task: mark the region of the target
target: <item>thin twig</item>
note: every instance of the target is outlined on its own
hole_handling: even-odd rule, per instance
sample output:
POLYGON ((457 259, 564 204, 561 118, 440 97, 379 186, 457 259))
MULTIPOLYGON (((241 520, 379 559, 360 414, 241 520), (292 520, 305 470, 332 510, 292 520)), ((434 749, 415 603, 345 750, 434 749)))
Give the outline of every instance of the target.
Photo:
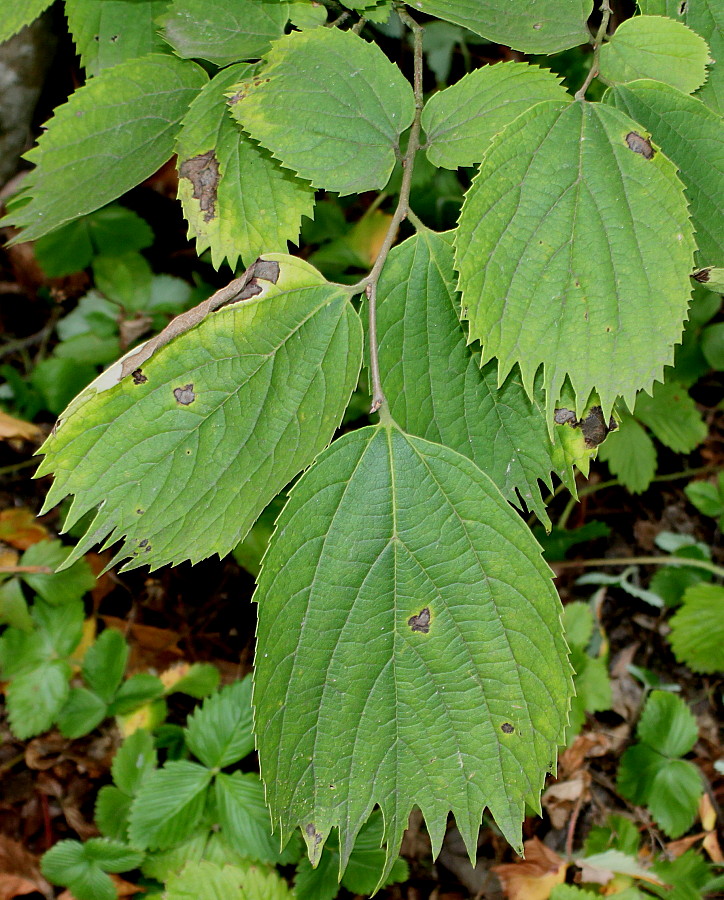
POLYGON ((562 561, 553 563, 557 569, 570 569, 615 566, 646 565, 684 566, 702 569, 712 573, 718 577, 724 578, 724 568, 717 565, 707 560, 701 560, 693 558, 661 555, 663 556, 641 556, 562 561))
POLYGON ((590 70, 584 82, 579 90, 575 93, 575 99, 580 100, 584 100, 586 91, 595 77, 599 74, 599 62, 600 48, 606 35, 612 12, 609 0, 602 0, 600 9, 602 13, 602 20, 599 28, 593 40, 593 58, 590 70))
POLYGON ((14 566, 0 566, 0 574, 54 574, 54 570, 50 566, 30 565, 16 565, 14 566))
POLYGON ((19 351, 26 349, 42 343, 48 338, 54 329, 56 324, 56 319, 54 316, 44 327, 37 332, 24 338, 17 339, 9 341, 0 348, 0 359, 19 351))

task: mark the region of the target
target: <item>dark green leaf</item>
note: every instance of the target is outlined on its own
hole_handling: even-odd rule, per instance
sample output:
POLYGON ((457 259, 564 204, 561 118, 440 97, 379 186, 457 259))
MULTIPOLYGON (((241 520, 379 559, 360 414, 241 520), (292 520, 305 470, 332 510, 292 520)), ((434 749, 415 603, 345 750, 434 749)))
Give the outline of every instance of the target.
POLYGON ((634 411, 635 417, 645 424, 662 443, 677 453, 689 453, 707 437, 707 427, 693 400, 684 387, 674 382, 668 382, 664 384, 658 382, 654 387, 652 397, 642 392, 638 395, 634 411))
POLYGON ((689 588, 683 596, 683 605, 670 622, 671 628, 670 642, 677 659, 689 666, 694 672, 711 673, 724 670, 724 588, 720 585, 700 583, 689 588))
POLYGON ((118 788, 128 795, 134 795, 146 777, 156 768, 157 760, 153 737, 150 732, 144 729, 138 729, 125 740, 117 752, 113 760, 112 767, 113 779, 118 788))
POLYGON ((84 688, 72 688, 64 705, 58 714, 57 720, 58 728, 65 737, 76 739, 87 734, 95 729, 107 715, 107 703, 96 694, 84 688))
POLYGON ((132 798, 113 785, 104 785, 98 793, 94 811, 94 821, 101 833, 106 837, 121 841, 127 840, 128 819, 130 812, 132 798))
POLYGON ((639 422, 631 415, 623 414, 616 430, 609 434, 599 449, 598 458, 607 463, 610 471, 630 493, 637 494, 647 490, 656 473, 657 454, 653 441, 639 422))
POLYGON ((113 699, 124 675, 129 653, 129 648, 120 632, 112 628, 107 628, 87 651, 83 660, 83 675, 90 688, 106 703, 110 703, 113 699))

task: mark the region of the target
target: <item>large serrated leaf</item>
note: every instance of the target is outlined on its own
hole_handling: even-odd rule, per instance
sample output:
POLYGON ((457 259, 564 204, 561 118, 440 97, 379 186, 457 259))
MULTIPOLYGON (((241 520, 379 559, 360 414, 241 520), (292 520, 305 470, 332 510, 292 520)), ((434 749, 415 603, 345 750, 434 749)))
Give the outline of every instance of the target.
POLYGON ((568 96, 558 77, 549 70, 519 62, 509 62, 485 66, 465 76, 452 86, 433 95, 425 105, 422 115, 422 126, 427 136, 427 156, 434 165, 454 169, 461 166, 470 166, 480 162, 491 139, 519 115, 537 103, 548 100, 565 100, 568 96))
POLYGON ((517 0, 513 3, 508 0, 413 0, 409 5, 416 9, 462 26, 488 39, 527 53, 549 53, 586 43, 591 36, 586 24, 593 7, 593 0, 517 0))
POLYGON ((0 25, 0 43, 6 41, 35 19, 51 4, 52 0, 15 0, 12 4, 7 5, 7 8, 3 10, 3 16, 0 25))
POLYGON ((266 64, 259 77, 241 85, 231 101, 232 113, 251 136, 274 154, 283 164, 317 187, 346 194, 381 188, 387 183, 395 163, 395 151, 400 134, 411 124, 414 113, 414 99, 412 89, 397 67, 389 61, 380 48, 349 31, 343 32, 337 29, 318 28, 287 35, 276 42, 266 58, 266 64))
POLYGON ((724 121, 701 102, 670 86, 650 80, 641 80, 625 85, 619 85, 606 94, 606 101, 629 115, 651 132, 654 139, 677 167, 691 205, 691 214, 702 263, 716 265, 724 259, 724 121))
POLYGON ((543 365, 547 412, 551 415, 567 376, 576 395, 576 413, 580 415, 592 391, 597 391, 606 421, 617 395, 623 395, 631 408, 637 389, 649 389, 673 360, 674 344, 680 340, 688 303, 694 243, 683 188, 670 161, 648 141, 645 130, 623 114, 612 116, 610 107, 582 102, 564 105, 545 102, 524 113, 493 140, 465 200, 456 237, 456 261, 465 317, 470 322, 470 338, 482 341, 484 362, 497 356, 501 380, 517 362, 530 395, 538 368, 543 365))
POLYGON ((624 21, 600 51, 600 74, 607 82, 620 83, 649 78, 668 84, 690 94, 704 83, 706 76, 706 65, 708 58, 708 46, 702 37, 682 23, 663 16, 639 16, 624 21))
POLYGON ((288 16, 288 4, 279 0, 214 0, 213 4, 204 0, 173 0, 168 10, 159 20, 166 40, 171 44, 178 55, 184 58, 197 58, 207 60, 219 66, 224 66, 238 61, 258 58, 269 49, 270 44, 282 35, 288 16))
POLYGON ((266 504, 325 447, 339 423, 357 379, 361 362, 363 329, 344 289, 330 284, 308 263, 288 256, 271 254, 254 286, 258 295, 224 307, 159 349, 130 374, 121 378, 123 363, 116 363, 75 399, 42 449, 46 456, 38 473, 55 472, 55 481, 46 498, 46 510, 69 494, 76 494, 65 528, 97 506, 97 516, 66 562, 66 566, 96 542, 124 540, 116 559, 131 557, 128 568, 146 564, 154 568, 166 563, 227 553, 242 539, 266 504))
POLYGON ((210 247, 213 265, 218 268, 225 258, 233 270, 240 258, 249 266, 262 252, 287 251, 287 240, 298 241, 302 215, 313 216, 314 194, 310 187, 279 166, 266 150, 257 146, 233 121, 224 95, 232 85, 250 76, 256 70, 253 66, 241 64, 224 69, 201 92, 192 104, 182 123, 176 146, 179 174, 179 195, 189 227, 189 237, 195 237, 198 255, 210 247))
POLYGON ((451 809, 473 859, 483 810, 487 805, 508 840, 518 848, 525 803, 539 808, 539 791, 564 733, 571 690, 570 669, 560 621, 560 605, 536 541, 487 476, 468 459, 448 448, 406 435, 393 425, 363 428, 337 440, 293 489, 266 555, 258 587, 259 620, 254 678, 255 727, 262 773, 273 818, 284 836, 300 825, 313 862, 318 860, 330 828, 339 826, 342 867, 346 864, 361 826, 377 803, 385 819, 386 875, 392 866, 413 804, 424 813, 436 855, 451 809))
POLYGON ((155 19, 166 8, 167 0, 69 0, 65 0, 65 12, 73 39, 87 74, 96 75, 103 69, 152 52, 171 51, 158 34, 155 19))
POLYGON ((24 182, 30 202, 16 208, 4 221, 23 229, 19 239, 30 240, 46 234, 64 223, 94 210, 115 199, 152 174, 171 156, 176 129, 190 102, 207 79, 203 70, 194 64, 161 54, 152 54, 143 58, 130 60, 106 70, 75 92, 65 104, 57 108, 47 130, 26 157, 37 166, 24 182))
POLYGON ((479 357, 468 348, 459 322, 460 302, 456 293, 451 232, 443 235, 424 230, 393 249, 383 271, 378 290, 378 329, 380 364, 392 416, 403 429, 423 438, 444 444, 469 457, 491 478, 510 502, 518 504, 517 490, 528 508, 534 510, 541 521, 548 522, 540 491, 539 479, 552 489, 551 470, 573 487, 571 469, 559 469, 552 461, 553 450, 542 409, 542 390, 530 401, 514 373, 498 389, 495 363, 491 362, 480 368, 479 357))

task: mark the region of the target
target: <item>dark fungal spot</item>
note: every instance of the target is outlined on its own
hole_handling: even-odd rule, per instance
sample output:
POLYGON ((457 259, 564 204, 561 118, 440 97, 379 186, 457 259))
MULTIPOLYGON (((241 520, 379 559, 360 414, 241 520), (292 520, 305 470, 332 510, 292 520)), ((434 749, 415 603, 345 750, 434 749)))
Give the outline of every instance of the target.
POLYGON ((144 510, 141 508, 137 508, 136 510, 136 514, 141 515, 143 514, 144 510))
POLYGON ((191 383, 181 387, 174 389, 173 393, 176 400, 180 405, 189 405, 195 401, 195 394, 193 389, 194 385, 191 383))
POLYGON ((637 133, 632 131, 626 135, 626 142, 628 146, 632 151, 641 155, 646 159, 652 159, 655 154, 655 152, 649 140, 637 133))
POLYGON ((426 634, 430 631, 431 614, 429 608, 425 607, 416 615, 411 616, 408 620, 408 624, 413 632, 418 632, 426 634))
POLYGON ((575 427, 577 422, 577 418, 574 411, 566 408, 555 409, 554 416, 554 422, 559 425, 567 424, 571 424, 575 427))
POLYGON ((710 274, 713 267, 707 267, 699 270, 693 273, 691 277, 696 281, 700 283, 706 283, 710 281, 710 274))
POLYGON ((514 732, 514 726, 509 723, 503 723, 501 726, 501 731, 506 734, 510 734, 514 732))
POLYGON ((554 422, 559 425, 569 425, 573 428, 580 428, 584 438, 586 446, 591 450, 601 444, 610 431, 616 430, 617 425, 612 416, 607 425, 600 406, 592 406, 585 418, 578 420, 573 409, 561 408, 554 411, 554 422))
POLYGON ((134 385, 139 385, 147 382, 148 378, 145 376, 140 368, 137 368, 131 373, 134 385))
POLYGON ((208 222, 214 218, 219 178, 219 166, 214 151, 211 150, 203 154, 198 155, 182 162, 179 168, 179 176, 191 181, 193 188, 192 197, 199 201, 200 208, 204 215, 204 221, 208 222))
POLYGON ((319 845, 322 839, 321 833, 317 832, 315 827, 313 823, 308 823, 305 827, 305 831, 308 837, 313 837, 314 841, 315 847, 319 845))
POLYGON ((148 539, 142 539, 139 543, 139 547, 143 548, 147 547, 149 543, 148 539))

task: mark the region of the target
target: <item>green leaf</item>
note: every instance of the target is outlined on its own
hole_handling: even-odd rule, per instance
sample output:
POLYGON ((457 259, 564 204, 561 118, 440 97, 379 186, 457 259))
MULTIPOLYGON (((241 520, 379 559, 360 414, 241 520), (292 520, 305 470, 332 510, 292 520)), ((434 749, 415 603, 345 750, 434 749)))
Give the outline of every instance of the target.
POLYGON ((68 886, 77 900, 116 900, 117 893, 112 881, 104 872, 123 872, 136 868, 141 862, 142 854, 118 842, 105 839, 92 838, 82 844, 76 841, 68 840, 59 842, 45 854, 42 860, 42 872, 51 883, 68 886))
POLYGON ((410 5, 415 9, 462 26, 490 40, 527 53, 550 53, 589 42, 590 34, 586 24, 593 7, 591 0, 517 0, 513 6, 508 0, 415 0, 410 5))
POLYGON ((414 100, 411 86, 378 46, 370 43, 350 31, 319 28, 287 35, 275 42, 260 76, 241 85, 231 100, 232 113, 250 135, 289 168, 316 187, 347 194, 383 188, 392 173, 399 136, 411 124, 414 113, 414 100))
POLYGON ((254 694, 257 745, 272 816, 285 837, 299 824, 315 863, 332 826, 340 827, 342 866, 346 864, 360 828, 377 802, 385 819, 386 875, 394 861, 413 804, 423 811, 436 855, 450 809, 472 855, 475 851, 483 808, 487 806, 509 841, 518 847, 525 802, 538 809, 540 789, 566 724, 572 682, 560 622, 560 605, 533 537, 490 480, 472 462, 450 449, 406 435, 391 425, 358 429, 335 442, 293 488, 266 555, 256 596, 259 606, 254 694))
POLYGON ((104 785, 98 793, 94 810, 94 821, 101 833, 106 837, 121 841, 127 840, 128 819, 130 812, 132 798, 113 785, 104 785))
POLYGON ((357 381, 361 361, 362 327, 344 288, 329 284, 305 261, 272 253, 261 266, 276 283, 260 274, 252 287, 258 295, 224 307, 160 349, 131 376, 120 379, 120 363, 99 377, 63 414, 60 426, 44 445, 40 473, 57 473, 46 501, 47 510, 69 493, 77 494, 64 526, 66 530, 100 503, 96 518, 70 558, 76 558, 97 541, 125 539, 115 559, 132 556, 125 568, 201 559, 215 552, 223 556, 242 539, 266 504, 330 441, 357 381))
POLYGON ((669 566, 660 568, 653 576, 649 586, 651 591, 660 596, 666 606, 673 607, 679 605, 686 590, 690 587, 712 576, 697 568, 681 566, 669 566))
POLYGON ((155 768, 157 764, 157 757, 153 737, 150 732, 144 729, 138 729, 125 740, 115 755, 112 764, 112 776, 117 787, 128 795, 132 795, 136 793, 140 786, 155 768))
POLYGON ((611 473, 631 494, 639 494, 647 490, 656 473, 657 453, 653 441, 639 422, 632 415, 623 415, 617 429, 609 434, 599 449, 598 458, 607 463, 611 473))
POLYGON ((188 748, 209 768, 223 768, 244 758, 254 749, 254 737, 252 732, 251 677, 226 686, 222 690, 210 697, 189 717, 185 733, 188 748))
POLYGON ((47 644, 46 656, 66 657, 71 655, 81 641, 83 633, 84 610, 83 603, 79 600, 70 600, 58 606, 53 605, 36 598, 31 614, 37 625, 39 631, 47 644))
POLYGON ((470 166, 480 162, 491 140, 508 124, 538 102, 571 99, 560 84, 560 78, 549 70, 520 62, 508 62, 497 65, 487 65, 464 76, 453 86, 432 95, 423 109, 422 126, 427 136, 427 156, 434 165, 452 169, 462 166, 470 166))
POLYGON ((158 21, 163 28, 165 37, 180 57, 204 59, 221 67, 244 59, 257 59, 267 51, 272 43, 283 34, 289 11, 288 4, 279 0, 216 0, 212 5, 203 0, 173 0, 168 10, 158 21))
POLYGON ((103 720, 107 714, 107 704, 95 693, 84 688, 72 688, 64 705, 58 714, 57 724, 59 729, 64 736, 72 739, 76 739, 93 731, 103 720))
POLYGON ((704 38, 708 43, 713 64, 710 68, 707 82, 697 93, 698 97, 718 115, 724 116, 724 7, 716 0, 696 0, 696 2, 686 4, 686 24, 704 38))
POLYGON ((670 692, 655 691, 650 694, 638 726, 637 737, 665 756, 674 757, 683 755, 691 750, 697 738, 698 732, 696 720, 684 701, 670 692))
POLYGON ((173 684, 171 688, 167 689, 167 693, 183 693, 194 698, 202 699, 217 690, 221 676, 218 668, 210 663, 195 663, 189 669, 185 675, 173 684))
POLYGON ((549 563, 563 560, 570 549, 578 544, 609 536, 612 531, 609 526, 599 520, 590 520, 585 525, 570 530, 554 526, 547 535, 543 527, 537 526, 532 529, 534 535, 543 548, 544 556, 549 563))
POLYGON ((0 26, 0 43, 5 42, 24 27, 34 20, 51 4, 52 0, 15 0, 3 13, 3 17, 0 26))
POLYGON ((286 884, 276 872, 253 866, 246 869, 235 866, 222 866, 206 861, 188 863, 179 874, 170 875, 164 896, 168 900, 219 900, 233 897, 242 900, 292 900, 293 896, 286 884))
POLYGON ((424 230, 393 249, 384 268, 378 290, 378 334, 381 371, 385 372, 385 390, 393 418, 408 432, 446 445, 470 458, 489 475, 509 501, 520 506, 520 498, 544 522, 548 522, 540 490, 539 479, 552 488, 551 469, 572 487, 572 472, 553 463, 554 446, 549 439, 539 391, 531 403, 514 373, 498 388, 494 363, 480 369, 479 358, 468 349, 459 321, 460 307, 454 284, 453 255, 450 233, 443 235, 424 230))
POLYGON ((556 885, 552 890, 549 896, 551 900, 596 900, 600 895, 577 887, 563 884, 565 885, 556 885))
POLYGON ((724 140, 724 124, 719 117, 698 100, 659 82, 645 80, 615 87, 606 94, 606 100, 628 114, 652 133, 654 140, 678 168, 690 203, 696 243, 699 249, 702 264, 719 265, 724 258, 724 230, 721 226, 724 216, 724 160, 721 153, 721 147, 724 140))
POLYGON ((0 624, 8 625, 25 632, 32 632, 33 624, 23 592, 19 578, 11 578, 0 586, 0 624))
POLYGON ((158 34, 155 20, 166 7, 168 0, 69 0, 65 0, 65 12, 69 28, 87 75, 97 75, 101 70, 153 52, 162 52, 168 48, 158 34))
POLYGON ((149 673, 139 672, 127 679, 120 687, 116 694, 109 711, 110 715, 124 715, 132 712, 144 705, 162 697, 165 692, 163 684, 159 678, 149 673))
POLYGON ((137 868, 140 864, 143 857, 142 853, 123 844, 102 838, 90 838, 83 844, 84 854, 87 859, 102 868, 105 872, 118 873, 125 872, 137 868))
POLYGON ((116 256, 97 256, 93 262, 93 275, 97 289, 120 307, 130 312, 144 309, 148 303, 153 275, 150 265, 140 253, 131 252, 116 256))
POLYGON ((689 297, 693 242, 685 199, 673 165, 647 141, 641 127, 622 114, 612 116, 610 107, 584 102, 561 105, 545 101, 523 114, 494 138, 467 195, 456 234, 456 266, 460 274, 464 316, 470 322, 470 337, 483 343, 483 362, 497 356, 500 380, 518 362, 527 392, 532 395, 535 372, 543 365, 549 425, 567 375, 571 382, 579 416, 593 390, 598 392, 605 421, 618 394, 632 407, 636 391, 663 377, 663 367, 673 361, 673 346, 680 340, 689 297))
POLYGON ((82 670, 84 678, 91 689, 106 703, 110 703, 113 699, 124 675, 129 653, 129 648, 121 633, 112 628, 107 628, 87 651, 84 657, 82 670))
POLYGON ((567 642, 570 647, 577 647, 585 650, 589 643, 593 633, 594 623, 594 615, 590 605, 581 601, 575 601, 565 605, 563 611, 563 627, 567 642))
POLYGON ((706 360, 712 368, 720 371, 724 370, 724 323, 719 322, 711 325, 704 329, 701 336, 701 348, 706 360))
POLYGON ((59 659, 42 665, 14 678, 6 688, 5 693, 10 728, 17 739, 24 740, 48 730, 55 721, 68 696, 71 670, 67 662, 59 659))
POLYGON ((189 761, 173 761, 166 764, 164 768, 151 773, 140 786, 134 799, 130 814, 129 835, 131 843, 139 848, 160 849, 168 848, 192 835, 197 828, 203 814, 212 773, 205 767, 189 761))
MULTIPOLYGON (((86 560, 83 557, 62 572, 54 571, 50 574, 36 573, 23 573, 22 578, 36 593, 49 603, 59 605, 70 603, 81 598, 94 587, 96 579, 86 560)), ((72 548, 65 546, 58 540, 41 541, 31 546, 22 556, 20 562, 24 566, 46 566, 54 570, 63 565, 71 554, 72 548)))
POLYGON ((308 0, 292 0, 289 7, 290 11, 289 15, 291 23, 298 29, 317 27, 324 24, 327 19, 327 10, 321 3, 308 0))
POLYGON ((705 439, 708 430, 693 400, 684 387, 674 382, 656 383, 651 397, 643 392, 638 395, 633 415, 649 428, 662 443, 677 453, 689 453, 705 439))
POLYGON ((600 74, 605 81, 615 84, 634 81, 640 79, 651 79, 668 84, 686 93, 692 93, 705 82, 709 49, 705 40, 685 25, 664 16, 643 16, 632 17, 621 23, 608 41, 601 47, 599 60, 600 74))
POLYGON ((624 754, 620 764, 618 786, 622 795, 635 803, 647 806, 657 824, 672 838, 678 838, 690 828, 695 818, 699 799, 703 792, 701 776, 697 767, 688 761, 667 759, 648 746, 640 744, 629 748, 624 754))
POLYGON ((70 400, 92 380, 97 371, 94 365, 81 363, 76 360, 60 358, 47 358, 36 365, 30 376, 30 381, 33 387, 41 394, 45 408, 56 415, 60 413, 70 400))
POLYGON ((689 666, 692 670, 702 673, 712 673, 724 670, 724 589, 720 585, 700 583, 689 588, 683 596, 683 605, 670 622, 671 628, 670 642, 677 659, 689 666))
POLYGON ((282 859, 278 837, 272 835, 272 825, 269 811, 264 802, 264 788, 257 775, 236 772, 231 775, 219 774, 215 780, 214 791, 218 820, 223 830, 224 837, 237 852, 253 861, 275 863, 282 859))
POLYGON ((179 195, 189 227, 189 238, 195 238, 198 255, 210 247, 213 265, 218 269, 225 257, 233 270, 240 258, 248 266, 264 252, 287 250, 287 241, 298 242, 302 216, 313 216, 314 194, 310 187, 279 165, 268 152, 253 142, 231 117, 225 95, 234 84, 252 75, 257 67, 242 64, 225 68, 205 87, 191 105, 182 123, 176 146, 179 175, 179 195))
POLYGON ((724 473, 719 473, 716 485, 709 481, 694 481, 685 486, 684 491, 689 500, 702 514, 712 517, 718 517, 724 514, 724 473))
POLYGON ((76 91, 64 105, 58 107, 36 146, 25 157, 37 166, 24 181, 30 201, 14 210, 4 221, 23 229, 19 239, 32 240, 79 216, 92 211, 118 197, 152 174, 171 156, 176 129, 190 102, 206 80, 206 75, 198 66, 166 55, 152 54, 140 59, 129 60, 103 72, 76 91))

